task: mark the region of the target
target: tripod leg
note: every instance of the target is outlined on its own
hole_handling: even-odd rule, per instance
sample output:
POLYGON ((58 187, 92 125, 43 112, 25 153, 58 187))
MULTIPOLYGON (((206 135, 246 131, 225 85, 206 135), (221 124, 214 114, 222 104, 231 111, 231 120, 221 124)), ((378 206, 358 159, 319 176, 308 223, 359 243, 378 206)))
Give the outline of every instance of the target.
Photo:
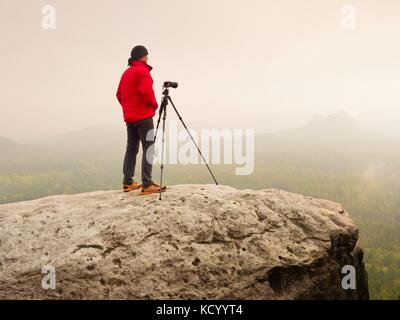
POLYGON ((159 112, 159 116, 157 122, 156 129, 154 137, 154 143, 156 140, 160 123, 160 121, 162 117, 163 113, 166 109, 167 103, 168 105, 168 100, 164 97, 161 104, 159 112))
POLYGON ((166 108, 164 108, 163 113, 163 119, 162 134, 162 138, 161 163, 161 168, 160 187, 160 191, 159 200, 162 200, 162 187, 163 187, 162 183, 163 179, 164 159, 164 154, 165 136, 165 131, 166 113, 166 108))
POLYGON ((177 110, 170 96, 168 96, 168 99, 171 103, 179 119, 183 125, 192 141, 197 149, 199 154, 204 162, 214 181, 217 186, 218 184, 218 183, 208 164, 206 160, 201 152, 200 148, 199 148, 191 134, 183 120, 181 116, 177 110))
POLYGON ((163 111, 160 111, 159 117, 157 121, 156 129, 154 137, 154 142, 156 141, 159 127, 162 114, 160 113, 163 111))

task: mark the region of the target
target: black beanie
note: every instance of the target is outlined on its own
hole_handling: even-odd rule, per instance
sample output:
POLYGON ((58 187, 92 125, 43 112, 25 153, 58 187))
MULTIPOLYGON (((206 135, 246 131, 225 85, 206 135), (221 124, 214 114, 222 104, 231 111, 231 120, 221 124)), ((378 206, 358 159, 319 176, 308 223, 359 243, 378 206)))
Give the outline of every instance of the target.
POLYGON ((133 61, 139 60, 147 55, 148 55, 148 50, 143 46, 139 45, 135 47, 134 47, 131 52, 131 56, 128 61, 128 66, 130 66, 131 65, 133 61))

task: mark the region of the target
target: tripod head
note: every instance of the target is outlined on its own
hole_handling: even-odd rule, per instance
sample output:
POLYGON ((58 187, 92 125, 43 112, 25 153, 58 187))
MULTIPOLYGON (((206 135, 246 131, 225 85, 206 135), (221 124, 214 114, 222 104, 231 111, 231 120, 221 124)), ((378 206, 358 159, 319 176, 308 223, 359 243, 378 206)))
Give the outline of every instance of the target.
POLYGON ((164 97, 169 95, 169 89, 168 88, 164 88, 163 92, 162 93, 164 97))

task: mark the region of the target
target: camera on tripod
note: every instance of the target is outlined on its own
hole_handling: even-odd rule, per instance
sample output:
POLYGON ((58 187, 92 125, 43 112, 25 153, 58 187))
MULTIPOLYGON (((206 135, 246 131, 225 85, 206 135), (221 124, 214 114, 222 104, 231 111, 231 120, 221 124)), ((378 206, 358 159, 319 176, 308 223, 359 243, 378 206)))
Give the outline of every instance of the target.
POLYGON ((166 81, 165 83, 164 81, 163 88, 172 88, 176 89, 178 87, 178 83, 176 82, 166 81))

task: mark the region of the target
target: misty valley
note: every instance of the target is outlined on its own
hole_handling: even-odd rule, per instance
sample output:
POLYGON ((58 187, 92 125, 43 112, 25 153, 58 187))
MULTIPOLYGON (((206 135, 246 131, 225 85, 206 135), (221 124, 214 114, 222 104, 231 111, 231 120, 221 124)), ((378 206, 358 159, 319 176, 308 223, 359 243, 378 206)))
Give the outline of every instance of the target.
MULTIPOLYGON (((257 189, 275 188, 319 198, 328 199, 342 203, 360 228, 360 242, 364 249, 372 299, 400 299, 400 140, 384 138, 361 128, 347 114, 337 113, 325 118, 315 117, 302 127, 290 131, 255 135, 255 158, 254 173, 246 176, 235 176, 235 165, 211 165, 220 183, 242 189, 257 189)), ((125 140, 124 131, 98 127, 70 133, 36 145, 22 145, 5 138, 0 138, 0 204, 33 199, 55 194, 117 189, 121 187, 121 169, 125 140)), ((165 165, 164 179, 168 185, 192 183, 212 183, 204 165, 177 165, 165 165)), ((159 176, 159 167, 155 166, 153 175, 156 180, 159 176)))

